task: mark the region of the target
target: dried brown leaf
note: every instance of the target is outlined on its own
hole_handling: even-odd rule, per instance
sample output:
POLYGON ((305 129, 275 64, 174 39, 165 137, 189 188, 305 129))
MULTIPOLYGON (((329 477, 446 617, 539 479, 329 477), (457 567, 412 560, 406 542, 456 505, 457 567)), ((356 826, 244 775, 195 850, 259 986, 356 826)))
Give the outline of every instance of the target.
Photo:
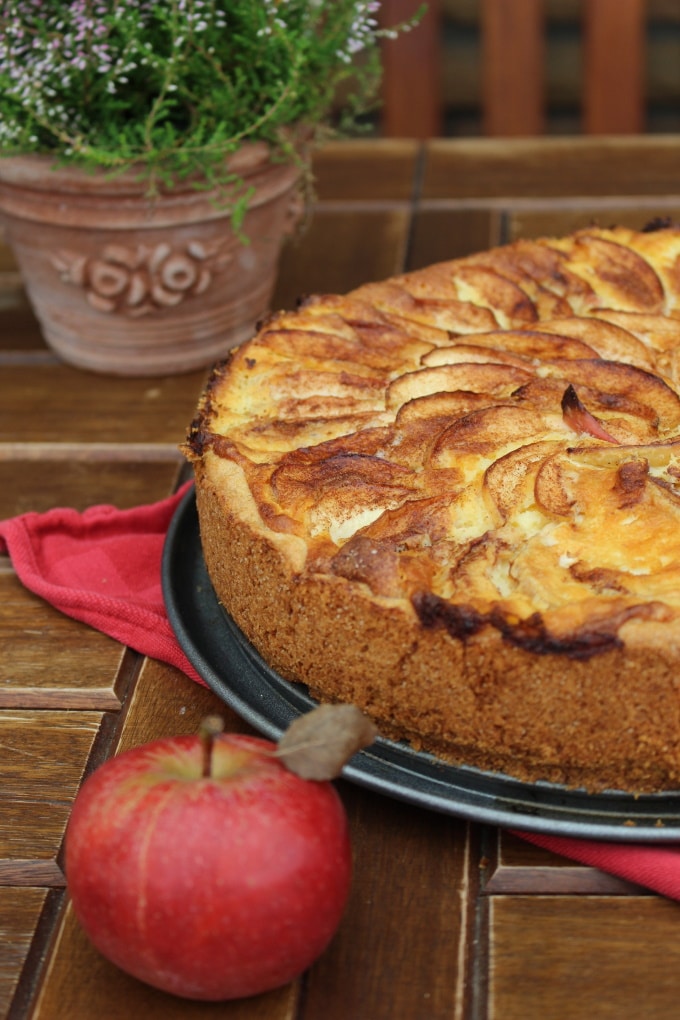
POLYGON ((322 705, 296 719, 278 741, 277 755, 290 770, 305 779, 322 780, 332 779, 339 775, 344 765, 358 750, 371 744, 379 733, 371 720, 354 704, 322 705))

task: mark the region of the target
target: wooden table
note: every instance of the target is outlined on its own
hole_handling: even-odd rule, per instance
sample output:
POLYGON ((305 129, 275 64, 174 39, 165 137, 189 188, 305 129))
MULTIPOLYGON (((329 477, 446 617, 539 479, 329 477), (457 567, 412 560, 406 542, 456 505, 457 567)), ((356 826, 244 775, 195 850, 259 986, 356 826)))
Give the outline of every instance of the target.
MULTIPOLYGON (((220 709, 232 728, 247 728, 211 694, 168 666, 147 659, 55 611, 21 587, 7 558, 0 559, 0 1016, 14 1020, 135 1020, 139 1017, 266 1020, 547 1020, 680 1016, 680 906, 600 873, 559 859, 493 828, 430 812, 339 782, 354 833, 355 871, 351 900, 335 942, 312 969, 289 987, 250 1000, 208 1005, 175 1000, 117 972, 90 947, 70 910, 62 866, 62 842, 71 804, 85 775, 115 752, 162 735, 194 731, 203 714, 220 709)), ((680 137, 605 140, 377 142, 337 143, 317 157, 318 201, 308 231, 285 252, 275 304, 284 308, 309 291, 342 291, 360 283, 524 235, 563 231, 594 221, 641 226, 655 215, 680 217, 680 137)), ((0 248, 0 519, 26 511, 109 502, 125 507, 162 498, 188 476, 177 447, 193 414, 205 373, 147 379, 97 377, 59 363, 42 342, 8 252, 0 248)))

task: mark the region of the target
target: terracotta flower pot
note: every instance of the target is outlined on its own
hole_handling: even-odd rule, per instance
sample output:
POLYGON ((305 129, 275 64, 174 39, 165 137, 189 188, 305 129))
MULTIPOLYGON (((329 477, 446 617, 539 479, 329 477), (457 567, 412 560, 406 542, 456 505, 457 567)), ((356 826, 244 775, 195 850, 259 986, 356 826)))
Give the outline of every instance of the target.
POLYGON ((29 296, 47 342, 63 360, 83 368, 112 374, 136 376, 178 373, 209 365, 250 335, 258 319, 269 309, 283 239, 293 228, 300 211, 297 167, 270 162, 268 146, 250 143, 231 158, 230 165, 253 191, 243 229, 250 242, 244 245, 231 229, 230 209, 215 205, 215 195, 182 183, 152 200, 145 195, 147 186, 134 171, 114 177, 73 168, 55 168, 53 159, 39 156, 0 158, 0 212, 29 296))

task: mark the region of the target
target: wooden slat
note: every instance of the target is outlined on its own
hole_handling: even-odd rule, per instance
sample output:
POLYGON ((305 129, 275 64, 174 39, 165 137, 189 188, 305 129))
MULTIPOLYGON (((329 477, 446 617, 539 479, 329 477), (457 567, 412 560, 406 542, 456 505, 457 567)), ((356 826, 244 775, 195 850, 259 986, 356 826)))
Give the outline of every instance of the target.
POLYGON ((497 1020, 582 1020, 586 1018, 636 1020, 677 1016, 680 993, 680 943, 677 937, 680 905, 657 897, 512 897, 493 897, 490 908, 490 951, 491 961, 489 1015, 497 1020))
POLYGON ((0 745, 3 778, 0 787, 0 885, 63 885, 63 877, 56 863, 71 805, 81 782, 102 718, 100 713, 19 709, 0 711, 0 745))
POLYGON ((541 134, 544 129, 544 0, 481 0, 483 128, 486 135, 510 137, 541 134))
POLYGON ((283 260, 274 297, 276 308, 294 308, 301 297, 316 293, 342 293, 369 280, 378 280, 397 273, 402 267, 409 238, 410 214, 408 207, 373 211, 317 209, 306 235, 299 241, 295 262, 283 260), (325 244, 326 252, 323 259, 318 258, 319 248, 325 244))
POLYGON ((19 977, 20 973, 30 947, 36 925, 48 891, 40 888, 24 888, 18 889, 0 888, 0 1017, 6 1017, 19 977))
POLYGON ((124 650, 118 642, 91 628, 85 628, 24 588, 13 573, 0 568, 0 599, 4 605, 0 620, 0 646, 4 650, 0 662, 0 707, 119 709, 121 704, 116 681, 124 650))
POLYGON ((255 732, 239 716, 205 686, 189 679, 178 670, 154 660, 146 660, 131 698, 122 735, 115 750, 117 754, 128 749, 162 737, 198 732, 201 721, 206 715, 217 714, 223 718, 226 730, 233 732, 255 732))
POLYGON ((585 58, 584 93, 584 130, 589 134, 626 134, 639 133, 644 130, 644 24, 645 0, 589 0, 584 5, 584 36, 585 58))
POLYGON ((51 443, 42 445, 36 452, 21 444, 0 444, 0 520, 29 512, 44 512, 56 507, 68 507, 82 511, 94 505, 108 504, 124 509, 163 499, 175 489, 184 460, 178 449, 150 450, 121 456, 103 445, 51 443), (20 476, 21 486, 16 484, 20 476))
POLYGON ((485 875, 484 890, 486 894, 495 895, 509 893, 521 894, 620 895, 640 894, 640 888, 593 867, 581 866, 504 831, 498 829, 494 834, 494 849, 485 875))
POLYGON ((439 139, 428 142, 422 193, 423 200, 443 199, 450 203, 463 199, 502 201, 516 210, 531 201, 551 199, 544 209, 578 208, 585 197, 645 196, 656 199, 660 207, 667 196, 678 196, 678 167, 680 163, 680 138, 670 135, 597 139, 586 137, 573 138, 499 139, 439 139))
POLYGON ((174 449, 184 438, 208 370, 185 375, 142 379, 134 378, 119 378, 87 372, 65 365, 3 365, 0 356, 0 369, 4 381, 3 398, 0 408, 0 442, 62 443, 67 442, 133 444, 120 454, 128 459, 134 453, 134 444, 163 444, 174 449))
POLYGON ((355 862, 353 886, 347 913, 331 946, 308 974, 304 1012, 299 1020, 397 1020, 459 1020, 468 982, 466 942, 470 923, 469 906, 474 895, 477 861, 470 853, 466 823, 347 786, 342 789, 350 820, 355 862), (367 938, 357 938, 358 932, 367 933, 367 938), (370 968, 365 961, 368 953, 371 959, 370 968))
POLYGON ((27 804, 33 801, 70 803, 82 778, 86 763, 101 722, 101 714, 94 711, 75 712, 48 710, 17 709, 0 711, 0 745, 3 763, 3 777, 0 786, 0 803, 22 802, 27 804))
MULTIPOLYGON (((314 189, 317 200, 323 202, 371 202, 382 205, 391 202, 407 202, 412 199, 421 148, 416 141, 405 139, 386 139, 356 140, 348 139, 329 143, 315 153, 313 159, 314 189)), ((296 261, 297 245, 294 241, 284 252, 284 261, 296 261)), ((325 253, 323 246, 317 254, 325 253)))
POLYGON ((603 227, 614 225, 626 226, 639 230, 655 218, 668 216, 680 222, 680 201, 669 203, 666 199, 634 197, 625 204, 613 204, 609 202, 601 206, 593 202, 585 202, 550 211, 529 209, 510 214, 507 219, 507 239, 512 240, 520 237, 561 236, 580 228, 595 225, 603 227))
MULTIPOLYGON (((426 13, 418 25, 410 31, 401 34, 397 39, 385 41, 382 51, 383 75, 383 89, 382 132, 388 137, 425 139, 441 134, 443 122, 441 82, 441 21, 440 0, 428 0, 426 13)), ((379 17, 382 26, 388 28, 411 19, 421 6, 420 0, 382 0, 379 17)))
POLYGON ((494 211, 486 209, 427 209, 419 208, 414 221, 407 270, 418 269, 437 262, 445 261, 482 251, 500 242, 499 217, 494 211))

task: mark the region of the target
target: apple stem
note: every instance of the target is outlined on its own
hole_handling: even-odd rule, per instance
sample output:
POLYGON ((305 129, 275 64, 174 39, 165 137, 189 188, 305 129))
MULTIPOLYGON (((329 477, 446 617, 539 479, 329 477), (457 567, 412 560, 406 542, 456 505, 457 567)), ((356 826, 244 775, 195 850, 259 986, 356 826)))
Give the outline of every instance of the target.
POLYGON ((219 735, 224 729, 224 720, 220 717, 216 715, 204 717, 201 723, 199 732, 202 748, 202 777, 210 777, 212 774, 212 756, 215 737, 219 735))

